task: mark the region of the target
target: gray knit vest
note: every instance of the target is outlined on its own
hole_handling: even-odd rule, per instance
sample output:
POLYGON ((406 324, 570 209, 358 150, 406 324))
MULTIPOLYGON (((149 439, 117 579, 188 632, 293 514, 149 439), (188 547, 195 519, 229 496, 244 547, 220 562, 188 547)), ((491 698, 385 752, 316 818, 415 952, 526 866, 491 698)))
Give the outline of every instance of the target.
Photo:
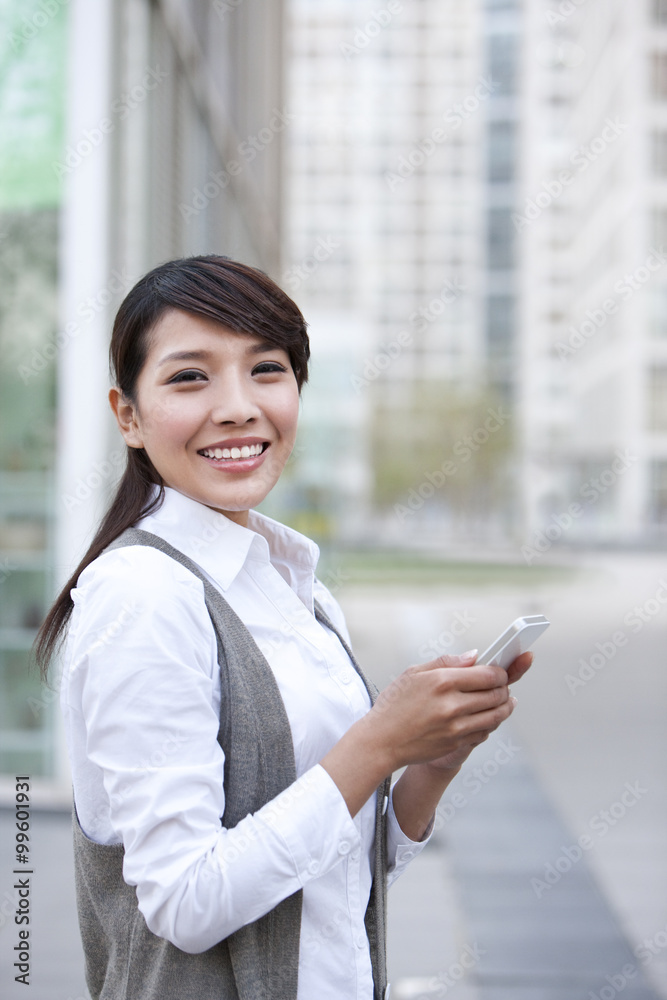
MULTIPOLYGON (((135 890, 123 881, 124 847, 97 845, 82 832, 75 809, 73 826, 77 905, 85 958, 87 985, 94 1000, 296 1000, 297 990, 302 891, 292 894, 259 920, 243 927, 202 954, 188 954, 150 932, 139 910, 135 890)), ((151 545, 176 560, 203 582, 206 606, 216 633, 222 692, 219 740, 225 754, 223 827, 230 828, 268 802, 296 780, 292 736, 285 708, 273 672, 245 625, 194 562, 156 535, 130 527, 104 551, 127 545, 151 545)), ((385 802, 390 787, 388 778, 377 792, 373 884, 365 919, 373 968, 374 1000, 382 1000, 386 986, 386 876, 387 872, 385 802)), ((337 635, 374 701, 377 693, 356 662, 349 648, 316 602, 316 617, 337 635)))

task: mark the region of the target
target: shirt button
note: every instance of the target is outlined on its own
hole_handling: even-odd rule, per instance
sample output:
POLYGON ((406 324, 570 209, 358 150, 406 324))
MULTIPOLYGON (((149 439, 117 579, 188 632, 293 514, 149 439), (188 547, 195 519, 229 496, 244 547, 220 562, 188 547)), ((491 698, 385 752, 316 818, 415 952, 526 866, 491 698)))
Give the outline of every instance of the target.
POLYGON ((351 672, 345 669, 340 675, 341 682, 345 684, 349 684, 352 678, 351 672))
POLYGON ((339 843, 338 848, 338 853, 342 855, 347 855, 350 851, 350 843, 344 840, 339 843))
POLYGON ((368 940, 366 936, 362 935, 358 935, 356 939, 356 945, 358 949, 363 949, 367 946, 368 940))
POLYGON ((319 862, 312 860, 308 865, 308 872, 312 875, 316 875, 319 870, 319 862))
POLYGON ((414 856, 414 851, 410 850, 406 850, 408 851, 401 852, 401 858, 407 860, 412 859, 415 855, 414 856))

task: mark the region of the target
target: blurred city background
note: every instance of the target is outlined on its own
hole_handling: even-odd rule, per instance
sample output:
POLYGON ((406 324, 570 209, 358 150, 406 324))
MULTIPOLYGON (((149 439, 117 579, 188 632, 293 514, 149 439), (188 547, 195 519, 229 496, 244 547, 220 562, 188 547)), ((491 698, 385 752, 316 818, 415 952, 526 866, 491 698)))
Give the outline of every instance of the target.
MULTIPOLYGON (((360 659, 381 686, 410 663, 488 643, 519 613, 545 613, 553 619, 510 725, 471 758, 456 800, 446 796, 433 842, 394 891, 390 935, 394 1000, 456 995, 461 1000, 667 997, 666 727, 667 510, 667 0, 76 0, 0 0, 0 801, 11 804, 16 773, 33 780, 42 887, 34 970, 41 1000, 84 997, 68 855, 69 777, 58 712, 58 684, 43 689, 30 665, 30 647, 48 604, 84 551, 122 468, 125 453, 107 405, 109 332, 116 307, 136 280, 159 261, 191 254, 219 252, 263 268, 296 300, 308 321, 313 355, 297 446, 282 481, 261 509, 314 537, 323 551, 319 574, 344 606, 360 659)), ((0 874, 0 978, 7 996, 21 995, 11 973, 11 813, 0 812, 5 847, 0 874)))

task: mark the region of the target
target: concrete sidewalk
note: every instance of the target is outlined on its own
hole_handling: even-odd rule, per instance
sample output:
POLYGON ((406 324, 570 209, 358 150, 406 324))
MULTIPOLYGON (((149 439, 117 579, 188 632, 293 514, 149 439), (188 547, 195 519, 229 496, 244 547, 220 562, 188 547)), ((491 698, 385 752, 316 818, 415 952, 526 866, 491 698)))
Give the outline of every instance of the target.
POLYGON ((402 899, 393 898, 390 949, 394 987, 391 1000, 422 1000, 453 995, 462 1000, 610 1000, 621 992, 626 1000, 658 1000, 658 995, 645 979, 645 966, 634 953, 590 869, 586 853, 560 821, 523 754, 510 752, 519 745, 505 726, 504 736, 479 747, 468 761, 457 791, 446 795, 440 809, 441 821, 430 845, 404 877, 402 899), (428 953, 416 953, 412 941, 428 939, 428 953))

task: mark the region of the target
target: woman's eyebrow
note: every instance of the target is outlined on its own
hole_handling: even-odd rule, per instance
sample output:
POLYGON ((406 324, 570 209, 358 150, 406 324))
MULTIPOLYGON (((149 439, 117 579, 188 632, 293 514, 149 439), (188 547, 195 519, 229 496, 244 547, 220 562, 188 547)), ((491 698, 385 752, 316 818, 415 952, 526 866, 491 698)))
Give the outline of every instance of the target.
POLYGON ((262 340, 248 346, 248 353, 251 354, 265 353, 274 350, 285 350, 276 344, 265 340, 262 340))
MULTIPOLYGON (((205 361, 210 360, 213 356, 213 352, 203 349, 198 350, 186 350, 171 352, 163 358, 156 364, 158 368, 170 362, 177 361, 205 361)), ((274 343, 262 340, 249 345, 246 352, 251 355, 269 352, 273 350, 283 350, 279 346, 274 343)))
POLYGON ((205 350, 191 350, 187 351, 177 351, 169 354, 159 361, 157 367, 159 367, 171 361, 188 361, 207 360, 211 358, 212 352, 205 350))

